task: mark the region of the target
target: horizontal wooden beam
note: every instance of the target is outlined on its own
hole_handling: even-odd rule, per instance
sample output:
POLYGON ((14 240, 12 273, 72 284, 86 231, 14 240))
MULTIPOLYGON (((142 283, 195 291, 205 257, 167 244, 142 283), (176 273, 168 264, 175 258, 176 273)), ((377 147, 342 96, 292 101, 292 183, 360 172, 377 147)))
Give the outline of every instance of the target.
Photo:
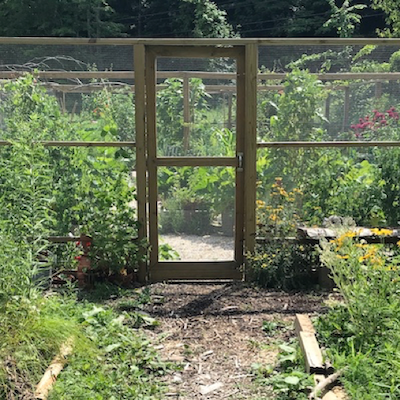
POLYGON ((191 262, 178 261, 174 262, 160 262, 150 270, 150 282, 158 282, 180 280, 230 280, 241 280, 243 276, 235 261, 211 261, 206 263, 198 262, 191 262))
POLYGON ((164 45, 147 46, 155 53, 156 57, 186 58, 222 58, 226 57, 231 58, 236 58, 240 56, 242 51, 243 51, 241 47, 233 47, 229 46, 225 47, 221 46, 205 47, 206 46, 199 47, 183 45, 177 45, 179 46, 171 45, 166 46, 164 45))
POLYGON ((138 38, 79 38, 67 37, 63 38, 55 37, 0 37, 0 44, 20 45, 86 45, 131 46, 137 44, 151 45, 198 46, 227 46, 251 44, 255 44, 269 46, 286 46, 301 45, 318 46, 322 45, 337 46, 345 46, 354 45, 363 46, 367 45, 396 46, 400 46, 400 38, 247 38, 243 39, 237 38, 195 38, 191 39, 175 38, 160 39, 138 38))
POLYGON ((345 147, 343 148, 352 147, 400 147, 400 141, 326 141, 316 142, 298 141, 300 142, 292 141, 283 141, 281 142, 261 142, 257 143, 257 148, 330 148, 345 147))
MULTIPOLYGON (((27 73, 34 73, 39 77, 49 79, 121 79, 133 80, 135 77, 134 71, 36 71, 22 71, 14 70, 12 71, 0 71, 0 79, 13 79, 22 76, 27 73)), ((362 80, 385 81, 395 81, 400 80, 400 72, 386 72, 384 73, 329 73, 311 74, 323 81, 341 81, 362 80)), ((197 71, 157 71, 157 79, 180 78, 191 78, 223 80, 236 80, 237 75, 234 73, 197 71)), ((258 79, 263 81, 268 80, 275 80, 282 81, 287 78, 287 73, 258 73, 258 79)), ((191 54, 195 54, 198 49, 195 49, 191 54)), ((198 56, 202 56, 200 52, 198 56)))
POLYGON ((49 79, 134 79, 134 71, 48 71, 50 70, 43 71, 27 71, 13 70, 11 71, 0 71, 0 79, 10 79, 22 76, 28 73, 31 73, 38 77, 49 79))
MULTIPOLYGON (((310 74, 315 76, 319 79, 323 81, 341 80, 345 81, 352 80, 386 80, 390 81, 395 80, 400 80, 400 73, 396 72, 380 73, 351 73, 343 72, 341 73, 326 73, 310 74)), ((285 73, 258 73, 258 79, 265 80, 284 80, 288 74, 285 73)))
MULTIPOLYGON (((33 143, 40 144, 47 147, 135 147, 137 143, 133 142, 123 141, 119 142, 87 141, 38 141, 33 143)), ((0 146, 13 146, 13 141, 0 141, 0 146)))
MULTIPOLYGON (((287 242, 295 244, 310 245, 315 245, 319 244, 322 238, 328 240, 332 240, 336 238, 334 237, 324 236, 326 237, 314 238, 308 238, 286 237, 273 237, 269 238, 263 237, 256 237, 256 244, 263 244, 283 242, 287 242)), ((400 237, 396 236, 363 236, 362 238, 366 243, 371 244, 395 244, 400 241, 400 237)))
POLYGON ((156 160, 156 166, 172 166, 181 167, 185 166, 200 167, 204 166, 215 167, 221 166, 222 167, 228 166, 233 167, 237 167, 238 162, 236 157, 183 157, 158 157, 156 160))

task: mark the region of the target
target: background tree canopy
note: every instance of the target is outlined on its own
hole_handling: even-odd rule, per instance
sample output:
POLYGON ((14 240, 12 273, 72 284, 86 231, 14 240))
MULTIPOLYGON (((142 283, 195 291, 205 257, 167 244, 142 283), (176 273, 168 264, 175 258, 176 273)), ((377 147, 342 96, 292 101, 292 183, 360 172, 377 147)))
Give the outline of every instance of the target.
POLYGON ((230 37, 234 36, 249 37, 282 37, 343 36, 343 31, 346 27, 336 26, 343 21, 348 21, 349 11, 353 14, 350 19, 356 22, 350 31, 352 36, 372 37, 377 35, 395 37, 400 33, 400 13, 397 0, 221 0, 56 0, 0 0, 0 36, 54 36, 87 37, 230 37), (334 23, 326 24, 330 20, 334 23))

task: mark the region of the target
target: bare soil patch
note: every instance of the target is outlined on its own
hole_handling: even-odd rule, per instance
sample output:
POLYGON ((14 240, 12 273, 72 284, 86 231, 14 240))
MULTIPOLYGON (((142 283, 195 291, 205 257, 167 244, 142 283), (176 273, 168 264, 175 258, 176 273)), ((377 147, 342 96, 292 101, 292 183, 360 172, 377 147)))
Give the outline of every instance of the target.
POLYGON ((153 341, 165 359, 181 363, 183 369, 168 378, 169 389, 168 398, 190 399, 273 399, 269 388, 253 384, 253 377, 252 363, 275 364, 279 343, 286 342, 294 336, 293 322, 296 313, 307 313, 312 315, 323 311, 322 303, 326 296, 296 293, 291 294, 254 288, 242 282, 221 284, 155 284, 150 287, 154 301, 146 310, 160 321, 160 325, 153 334, 153 341), (271 337, 262 330, 264 321, 275 321, 279 326, 271 337))

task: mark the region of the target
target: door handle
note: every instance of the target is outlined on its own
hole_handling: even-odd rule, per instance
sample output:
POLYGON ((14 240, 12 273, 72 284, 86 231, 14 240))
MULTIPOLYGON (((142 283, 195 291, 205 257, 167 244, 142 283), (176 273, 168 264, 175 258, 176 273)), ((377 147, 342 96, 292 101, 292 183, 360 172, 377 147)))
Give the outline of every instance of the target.
POLYGON ((244 160, 244 156, 243 152, 238 152, 237 155, 237 162, 238 160, 237 167, 237 171, 239 172, 243 172, 244 160))

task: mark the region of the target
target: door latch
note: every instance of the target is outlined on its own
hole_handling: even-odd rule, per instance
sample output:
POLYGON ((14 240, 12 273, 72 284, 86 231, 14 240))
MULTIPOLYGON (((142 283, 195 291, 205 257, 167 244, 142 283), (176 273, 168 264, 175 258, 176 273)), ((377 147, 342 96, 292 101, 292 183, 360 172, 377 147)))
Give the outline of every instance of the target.
POLYGON ((238 152, 237 155, 238 164, 237 165, 237 171, 239 172, 243 172, 244 159, 244 155, 243 152, 238 152))

